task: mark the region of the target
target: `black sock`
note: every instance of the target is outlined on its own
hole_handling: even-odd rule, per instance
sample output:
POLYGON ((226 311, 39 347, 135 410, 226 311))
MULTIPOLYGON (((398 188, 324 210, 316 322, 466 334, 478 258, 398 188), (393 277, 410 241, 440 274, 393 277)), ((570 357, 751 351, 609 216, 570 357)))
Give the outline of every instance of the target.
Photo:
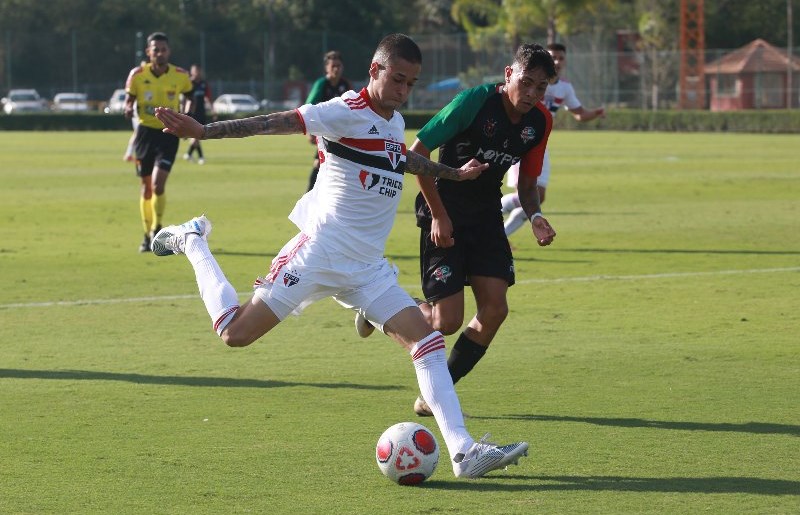
POLYGON ((486 352, 487 348, 472 341, 462 332, 452 349, 448 361, 448 369, 454 384, 463 377, 469 373, 486 352))

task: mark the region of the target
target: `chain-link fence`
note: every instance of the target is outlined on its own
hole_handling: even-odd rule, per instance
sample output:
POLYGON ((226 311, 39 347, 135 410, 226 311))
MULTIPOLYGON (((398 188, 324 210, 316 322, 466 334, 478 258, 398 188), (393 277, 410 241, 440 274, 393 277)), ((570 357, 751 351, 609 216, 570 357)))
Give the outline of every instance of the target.
MULTIPOLYGON (((327 31, 307 32, 300 48, 279 29, 246 33, 223 31, 183 34, 177 28, 171 36, 172 62, 187 69, 192 64, 202 65, 215 97, 224 93, 248 93, 258 98, 284 104, 304 101, 311 83, 323 73, 322 55, 329 49, 339 49, 344 56, 345 74, 357 89, 367 83, 371 55, 382 34, 361 33, 356 35, 327 31)), ((14 88, 36 88, 43 97, 50 99, 58 92, 75 91, 86 93, 95 107, 102 108, 114 89, 123 87, 127 74, 143 57, 144 40, 150 31, 123 32, 91 27, 64 35, 6 30, 0 33, 0 90, 3 94, 14 88)), ((630 107, 640 109, 668 109, 679 106, 680 54, 676 51, 636 51, 618 48, 616 40, 600 44, 578 36, 566 39, 568 53, 566 78, 572 82, 579 97, 586 106, 630 107)), ((408 103, 408 109, 437 109, 447 103, 458 90, 502 77, 504 67, 511 61, 513 49, 501 40, 489 50, 473 51, 464 34, 413 35, 423 52, 423 74, 408 103)), ((705 107, 712 106, 712 99, 749 95, 755 98, 749 108, 780 108, 800 106, 800 63, 797 56, 788 61, 786 49, 782 49, 785 61, 771 59, 756 60, 738 75, 722 69, 707 72, 703 82, 705 86, 705 107)), ((714 63, 734 50, 717 49, 705 51, 705 63, 714 63)))

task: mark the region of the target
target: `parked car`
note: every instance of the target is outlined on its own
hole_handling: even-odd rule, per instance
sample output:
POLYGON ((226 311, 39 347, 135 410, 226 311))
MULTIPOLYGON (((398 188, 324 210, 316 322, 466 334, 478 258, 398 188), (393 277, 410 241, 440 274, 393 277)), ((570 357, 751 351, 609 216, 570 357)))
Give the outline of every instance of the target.
POLYGON ((71 112, 84 112, 88 111, 87 95, 83 93, 69 92, 55 94, 53 101, 52 108, 54 111, 71 112))
POLYGON ((108 114, 112 113, 117 114, 124 112, 124 103, 126 95, 125 89, 116 89, 111 96, 106 107, 104 108, 104 112, 108 114))
POLYGON ((218 114, 227 114, 250 113, 255 112, 260 110, 260 104, 253 96, 246 94, 222 94, 213 103, 214 111, 218 114))
POLYGON ((43 100, 35 89, 13 89, 9 91, 8 96, 3 98, 0 102, 2 102, 3 110, 6 114, 15 114, 25 112, 39 112, 47 110, 47 102, 43 100))

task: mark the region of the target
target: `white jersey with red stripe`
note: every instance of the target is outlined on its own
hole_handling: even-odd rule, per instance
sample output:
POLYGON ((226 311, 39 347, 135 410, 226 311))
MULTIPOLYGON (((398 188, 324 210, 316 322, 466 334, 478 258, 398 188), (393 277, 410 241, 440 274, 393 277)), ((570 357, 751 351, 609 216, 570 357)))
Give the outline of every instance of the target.
POLYGON ((564 79, 560 79, 552 84, 548 85, 544 97, 543 102, 554 117, 560 108, 563 106, 569 110, 581 107, 581 103, 577 97, 574 89, 571 83, 564 79))
POLYGON ((372 109, 366 88, 360 92, 350 91, 339 97, 314 105, 307 104, 297 108, 306 132, 316 136, 320 161, 320 168, 315 186, 298 201, 288 218, 304 233, 316 240, 325 243, 328 248, 356 260, 371 263, 383 258, 386 241, 391 230, 402 191, 406 154, 404 139, 405 123, 400 113, 395 112, 390 120, 381 117, 372 109))

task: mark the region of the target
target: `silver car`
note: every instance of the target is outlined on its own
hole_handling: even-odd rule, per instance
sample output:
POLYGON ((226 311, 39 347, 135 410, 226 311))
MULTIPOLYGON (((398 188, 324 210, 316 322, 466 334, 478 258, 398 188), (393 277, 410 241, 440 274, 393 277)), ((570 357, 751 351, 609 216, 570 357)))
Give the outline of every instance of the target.
POLYGON ((253 96, 246 94, 222 94, 213 103, 214 111, 219 114, 226 114, 249 113, 259 111, 261 107, 259 103, 253 96))
POLYGON ((52 108, 54 111, 67 112, 86 112, 89 108, 88 106, 87 95, 83 93, 66 92, 64 93, 59 93, 54 96, 52 108))
POLYGON ((111 96, 106 107, 104 108, 104 112, 108 114, 117 113, 122 113, 124 110, 124 105, 126 94, 125 89, 116 89, 111 96))
POLYGON ((7 114, 16 114, 26 112, 41 112, 47 110, 47 102, 43 100, 35 89, 11 89, 7 97, 2 98, 1 102, 3 107, 3 111, 7 114))

